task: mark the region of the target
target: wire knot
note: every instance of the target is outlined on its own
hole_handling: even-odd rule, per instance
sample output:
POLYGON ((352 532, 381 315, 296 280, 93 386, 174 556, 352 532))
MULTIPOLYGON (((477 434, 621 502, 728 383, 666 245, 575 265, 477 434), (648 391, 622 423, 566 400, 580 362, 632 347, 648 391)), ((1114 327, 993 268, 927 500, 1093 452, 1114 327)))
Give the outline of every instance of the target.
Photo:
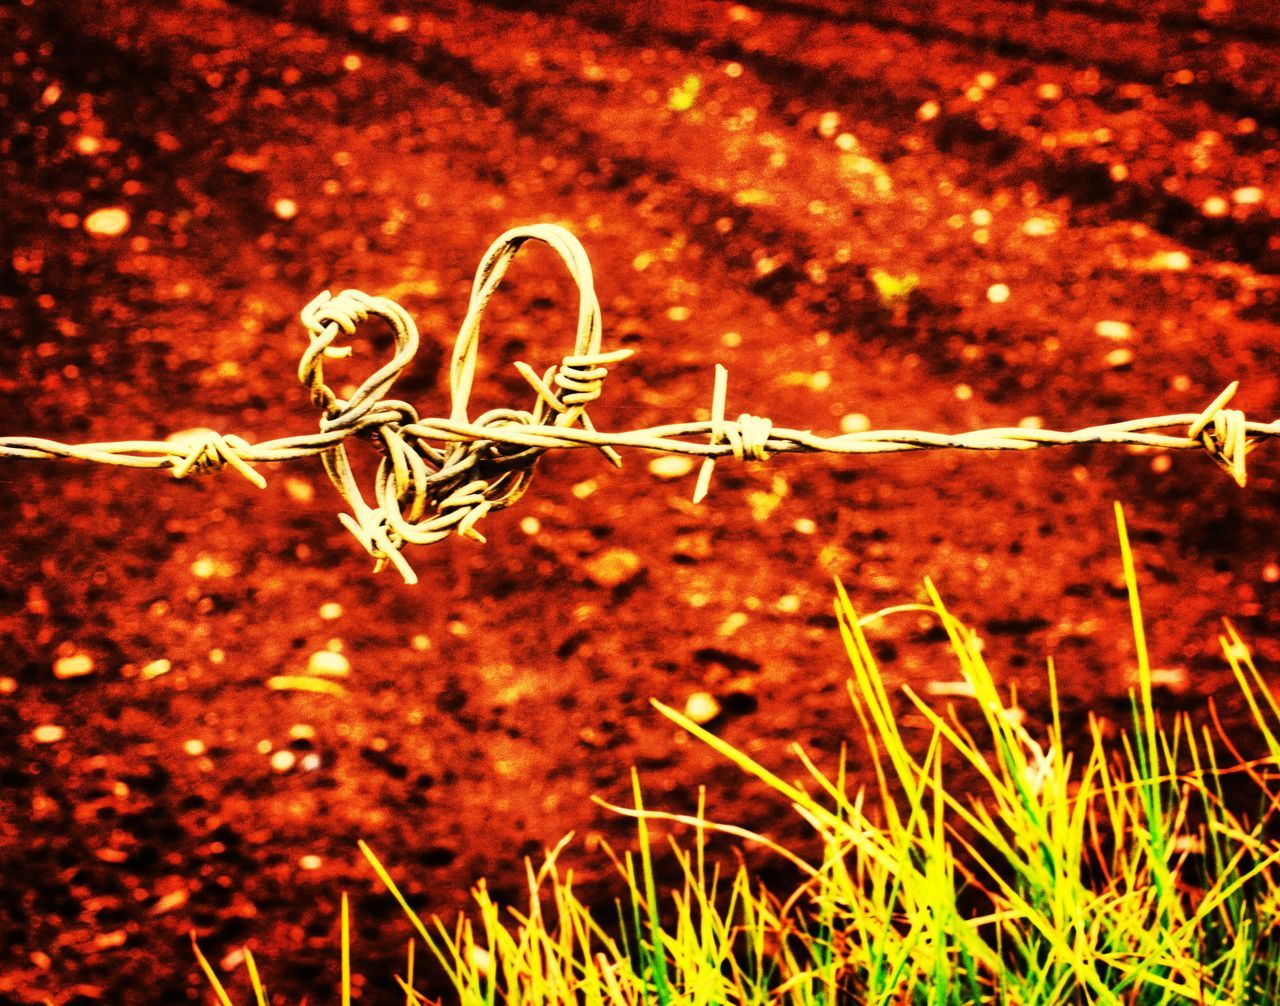
MULTIPOLYGON (((322 292, 303 308, 300 317, 313 339, 325 340, 327 346, 340 330, 348 336, 354 335, 358 326, 369 317, 372 299, 360 291, 347 289, 335 296, 326 291, 322 292), (336 330, 328 331, 330 325, 336 326, 336 330)), ((334 350, 346 356, 350 350, 334 350)))
POLYGON ((1199 442, 1218 465, 1228 472, 1240 487, 1247 485, 1246 456, 1257 444, 1247 438, 1248 427, 1245 415, 1241 410, 1225 408, 1238 390, 1239 381, 1230 384, 1190 425, 1187 432, 1188 438, 1199 442))
MULTIPOLYGON (((299 377, 322 412, 321 431, 336 438, 321 454, 328 475, 353 511, 341 519, 381 567, 390 561, 410 584, 417 579, 400 553, 404 545, 432 543, 455 533, 483 542, 475 524, 490 512, 513 504, 526 490, 539 456, 558 442, 554 431, 579 425, 594 434, 585 406, 599 398, 609 366, 631 355, 631 350, 600 352, 602 329, 589 263, 579 241, 560 227, 540 224, 508 231, 492 245, 479 265, 468 311, 456 339, 450 372, 451 418, 420 421, 411 406, 384 397, 418 348, 418 333, 411 318, 395 302, 351 290, 317 296, 301 313, 311 341, 299 364, 299 377), (529 239, 550 244, 567 266, 581 293, 574 350, 540 377, 523 363, 515 364, 537 395, 532 412, 499 407, 472 421, 467 411, 476 368, 481 317, 516 251, 529 239), (332 345, 340 333, 353 336, 358 325, 375 314, 385 320, 395 334, 396 350, 392 360, 364 381, 349 398, 339 398, 323 380, 324 360, 349 353, 332 345), (348 433, 359 433, 377 442, 384 455, 374 479, 374 506, 366 502, 347 457, 345 440, 348 433)), ((598 446, 616 465, 621 460, 608 444, 598 446)))
POLYGON ((737 460, 764 461, 768 459, 767 444, 773 427, 772 420, 743 413, 738 419, 736 425, 727 427, 724 432, 737 460))
MULTIPOLYGON (((709 448, 713 449, 726 444, 735 460, 763 461, 769 457, 767 449, 773 425, 769 419, 748 414, 741 414, 735 424, 724 419, 727 396, 727 370, 717 363, 709 428, 709 448)), ((707 494, 717 455, 712 453, 704 459, 699 471, 692 498, 694 503, 700 503, 707 494)))
POLYGON ((172 463, 173 477, 180 479, 193 475, 202 475, 219 471, 225 466, 230 466, 245 478, 259 488, 266 488, 266 479, 249 464, 246 458, 252 456, 252 447, 246 440, 234 435, 223 435, 211 429, 198 429, 170 436, 170 440, 187 448, 186 452, 172 463))

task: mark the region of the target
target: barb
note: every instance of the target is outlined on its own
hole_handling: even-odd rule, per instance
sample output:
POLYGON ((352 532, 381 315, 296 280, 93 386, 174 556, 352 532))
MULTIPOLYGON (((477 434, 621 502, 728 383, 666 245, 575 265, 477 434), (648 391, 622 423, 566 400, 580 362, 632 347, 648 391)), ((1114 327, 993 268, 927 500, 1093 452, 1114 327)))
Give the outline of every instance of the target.
POLYGON ((1075 444, 1125 444, 1173 450, 1203 449, 1243 487, 1246 481, 1246 456, 1264 439, 1280 436, 1280 421, 1264 424, 1247 420, 1241 411, 1227 408, 1239 386, 1234 381, 1202 411, 1117 422, 1068 432, 1019 428, 994 428, 951 434, 885 429, 829 437, 776 426, 767 418, 745 414, 726 420, 727 371, 717 364, 710 419, 623 432, 597 431, 586 407, 600 397, 610 367, 632 356, 631 350, 601 351, 602 325, 589 259, 577 238, 559 226, 540 224, 508 230, 490 247, 478 267, 466 316, 457 337, 450 367, 450 410, 447 418, 420 418, 412 405, 386 396, 416 353, 419 339, 415 321, 394 301, 353 290, 318 295, 300 314, 310 339, 297 373, 321 415, 317 432, 254 443, 206 429, 183 431, 163 441, 126 441, 72 445, 31 437, 0 437, 0 458, 68 458, 142 469, 169 469, 177 479, 230 467, 261 488, 267 483, 254 465, 319 456, 328 475, 350 510, 338 516, 380 568, 390 562, 411 585, 417 578, 402 553, 406 545, 434 543, 454 533, 484 542, 476 524, 489 513, 513 505, 528 488, 538 458, 551 449, 594 448, 620 466, 619 448, 679 454, 702 459, 693 494, 695 503, 706 497, 717 458, 765 462, 771 455, 796 452, 854 455, 942 449, 1009 451, 1075 444), (483 314, 519 247, 534 239, 556 250, 579 289, 579 309, 573 350, 541 375, 521 361, 514 365, 535 394, 530 409, 496 408, 471 419, 469 412, 483 314), (340 337, 350 338, 371 318, 379 318, 394 334, 393 356, 343 400, 325 383, 324 361, 350 356, 352 347, 335 345, 340 337), (369 501, 356 480, 347 453, 348 439, 370 440, 382 454, 369 501))

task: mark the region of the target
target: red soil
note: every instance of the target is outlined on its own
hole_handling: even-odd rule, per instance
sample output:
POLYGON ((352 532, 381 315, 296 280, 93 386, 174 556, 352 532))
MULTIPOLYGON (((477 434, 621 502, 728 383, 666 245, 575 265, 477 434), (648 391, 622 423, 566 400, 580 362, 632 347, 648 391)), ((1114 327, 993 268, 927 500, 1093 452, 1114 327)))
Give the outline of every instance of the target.
MULTIPOLYGON (((549 219, 573 229, 591 253, 610 347, 632 346, 591 415, 606 430, 686 420, 709 406, 713 363, 730 368, 730 408, 829 433, 856 412, 878 427, 959 430, 1038 418, 1051 429, 1200 409, 1232 378, 1243 378, 1242 407, 1263 420, 1278 413, 1280 328, 1280 37, 1264 1, 1006 0, 955 2, 442 3, 423 13, 376 2, 231 3, 199 0, 134 5, 73 0, 0 9, 0 32, 14 54, 1 65, 0 433, 82 441, 153 438, 200 425, 258 440, 315 429, 316 417, 293 373, 306 340, 296 313, 319 289, 353 287, 398 298, 418 318, 425 346, 397 392, 428 415, 444 412, 448 356, 480 253, 511 224, 549 219), (86 232, 92 212, 123 208, 129 229, 114 237, 86 232), (909 297, 885 299, 875 278, 918 282, 909 297), (1102 320, 1129 325, 1125 341, 1096 334, 1102 320)), ((1035 714, 1044 710, 1044 656, 1054 653, 1068 706, 1113 715, 1123 704, 1131 653, 1110 502, 1124 500, 1139 553, 1154 661, 1189 680, 1169 704, 1197 705, 1230 680, 1215 636, 1228 615, 1269 666, 1280 654, 1274 452, 1259 450, 1242 493, 1204 457, 1076 448, 1010 456, 945 454, 721 464, 707 503, 688 502, 692 479, 661 481, 634 452, 618 472, 588 451, 548 456, 521 504, 485 520, 486 547, 459 538, 409 553, 422 583, 379 574, 333 516, 339 504, 316 462, 271 467, 265 492, 228 473, 195 481, 69 462, 7 462, 0 471, 0 814, 0 999, 65 1003, 207 1000, 186 936, 193 928, 215 962, 248 940, 286 1001, 327 996, 336 982, 336 898, 352 891, 366 1001, 393 1002, 392 973, 409 932, 356 853, 362 836, 386 858, 424 910, 452 915, 481 875, 505 895, 521 886, 521 861, 575 829, 588 891, 603 877, 593 843, 628 830, 587 798, 626 801, 628 768, 637 764, 654 805, 687 811, 705 782, 713 815, 791 836, 776 808, 649 708, 710 690, 726 707, 718 731, 788 773, 792 740, 828 760, 853 730, 830 600, 837 575, 864 611, 916 597, 925 574, 986 639, 993 664, 1035 714), (335 639, 352 666, 341 696, 268 689, 335 639), (634 556, 637 574, 612 587, 599 565, 615 549, 634 556), (90 673, 58 678, 57 660, 88 655, 90 673)), ((530 395, 509 361, 555 362, 570 346, 574 292, 550 254, 523 252, 489 313, 477 401, 525 405, 530 395)), ((888 677, 917 684, 953 675, 927 628, 906 620, 877 636, 888 677)), ((347 372, 357 379, 382 347, 366 347, 347 372)))

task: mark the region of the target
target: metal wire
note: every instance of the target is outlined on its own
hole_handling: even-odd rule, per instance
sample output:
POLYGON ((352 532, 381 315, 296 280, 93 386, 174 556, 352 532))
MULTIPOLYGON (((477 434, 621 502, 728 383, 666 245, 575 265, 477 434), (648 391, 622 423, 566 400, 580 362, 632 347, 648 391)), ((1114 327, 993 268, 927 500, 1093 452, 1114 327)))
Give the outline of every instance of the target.
POLYGON ((450 371, 451 410, 448 418, 420 418, 411 404, 386 397, 417 351, 419 339, 413 319, 394 301, 353 290, 320 294, 300 314, 310 340, 297 372, 321 415, 319 431, 256 443, 210 430, 188 431, 164 441, 126 441, 72 445, 31 437, 0 437, 0 458, 70 458, 134 468, 169 469, 177 479, 230 467, 261 488, 267 483, 253 465, 320 456, 329 477, 352 511, 338 516, 380 567, 390 562, 409 584, 417 579, 401 552, 407 544, 429 544, 456 533, 484 542, 475 525, 488 513, 514 504, 527 489, 538 457, 550 449, 591 447, 620 466, 619 447, 702 458, 693 496, 696 503, 705 497, 717 458, 763 461, 775 454, 799 452, 849 455, 944 449, 1011 451, 1074 444, 1114 443, 1170 450, 1203 449, 1243 487, 1246 480, 1245 456, 1264 439, 1280 436, 1280 423, 1249 422, 1241 411, 1227 408, 1239 385, 1234 381, 1202 411, 1117 422, 1067 432, 1021 428, 992 428, 953 434, 884 429, 829 437, 773 425, 769 419, 748 414, 726 419, 727 371, 717 364, 710 419, 622 432, 598 431, 589 420, 587 406, 598 398, 610 367, 631 356, 631 350, 601 351, 602 325, 588 257, 575 236, 557 225, 539 224, 508 230, 489 248, 477 270, 468 312, 456 340, 450 371), (528 240, 543 241, 558 253, 578 287, 580 298, 574 350, 540 376, 524 363, 514 364, 536 394, 531 409, 497 408, 471 419, 468 408, 475 373, 482 315, 517 250, 528 240), (324 382, 324 361, 348 356, 352 349, 335 345, 340 336, 352 337, 369 317, 380 317, 395 335, 393 356, 344 400, 324 382), (382 453, 369 502, 354 477, 345 445, 353 436, 372 441, 382 453))

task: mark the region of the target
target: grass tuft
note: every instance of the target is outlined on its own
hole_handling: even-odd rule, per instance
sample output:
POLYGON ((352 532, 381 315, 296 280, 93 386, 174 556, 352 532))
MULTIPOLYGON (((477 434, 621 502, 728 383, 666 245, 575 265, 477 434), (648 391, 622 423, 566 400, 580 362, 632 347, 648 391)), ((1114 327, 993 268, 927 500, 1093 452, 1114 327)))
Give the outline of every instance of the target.
MULTIPOLYGON (((716 735, 656 700, 655 710, 785 799, 815 835, 804 849, 783 847, 768 836, 705 818, 703 797, 694 816, 648 809, 633 771, 633 808, 610 808, 636 820, 638 850, 619 854, 605 846, 621 881, 615 912, 599 916, 575 895, 573 873, 557 864, 568 836, 537 865, 527 863, 527 908, 501 911, 482 882, 474 891, 474 912, 451 927, 413 911, 388 870, 364 842, 359 849, 410 920, 461 1006, 817 1006, 967 1006, 973 1004, 1142 1006, 1271 1004, 1280 1001, 1280 844, 1277 829, 1280 706, 1235 629, 1228 623, 1220 640, 1256 732, 1261 756, 1248 757, 1213 715, 1214 730, 1181 714, 1164 723, 1156 710, 1134 564, 1120 507, 1116 514, 1135 645, 1137 688, 1130 695, 1132 725, 1114 740, 1092 715, 1082 744, 1069 746, 1050 662, 1048 723, 1033 729, 1012 695, 1004 695, 984 661, 979 638, 948 611, 931 583, 924 584, 927 601, 860 617, 839 583, 834 606, 853 673, 847 690, 873 782, 851 789, 843 756, 835 775, 826 774, 797 746, 792 747, 804 780, 790 783, 716 735), (971 707, 938 709, 906 685, 899 701, 887 690, 865 631, 875 622, 904 613, 930 615, 946 632, 948 652, 973 695, 971 707), (757 846, 791 865, 802 879, 794 890, 773 892, 753 877, 741 856, 733 868, 709 863, 706 844, 713 833, 757 846), (675 874, 656 869, 653 822, 664 822, 690 841, 667 840, 675 874), (903 707, 927 725, 927 739, 909 744, 899 727, 903 707)), ((345 896, 342 908, 342 1003, 350 1002, 350 917, 345 896)), ((410 943, 406 974, 396 979, 408 1006, 428 1001, 414 989, 414 946, 410 943)), ((197 946, 195 954, 221 1006, 233 1006, 229 994, 197 946)), ((259 1006, 267 1001, 255 964, 246 951, 249 977, 259 1006)))

